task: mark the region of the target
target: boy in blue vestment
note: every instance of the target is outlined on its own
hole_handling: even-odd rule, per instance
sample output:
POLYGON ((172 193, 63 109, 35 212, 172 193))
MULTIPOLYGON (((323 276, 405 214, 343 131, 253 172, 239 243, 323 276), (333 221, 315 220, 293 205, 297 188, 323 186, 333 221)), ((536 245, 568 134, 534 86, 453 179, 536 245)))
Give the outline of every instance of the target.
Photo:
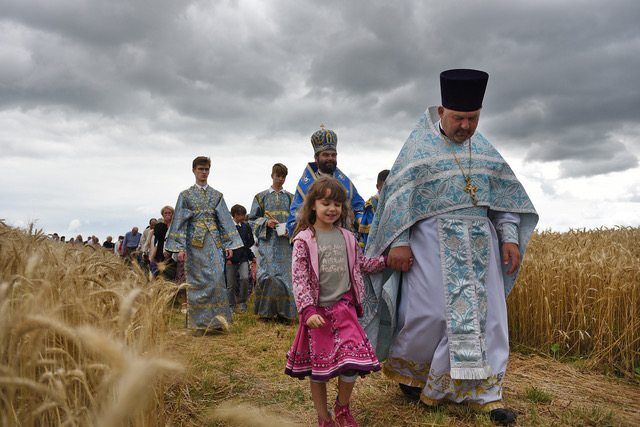
POLYGON ((254 197, 249 218, 249 223, 255 235, 257 242, 258 257, 254 306, 254 313, 268 319, 276 318, 281 321, 295 320, 297 314, 291 281, 292 251, 287 230, 277 231, 278 224, 281 228, 286 224, 291 204, 294 196, 283 188, 289 170, 283 163, 275 163, 272 168, 272 184, 270 188, 259 193, 254 197))
POLYGON ((200 156, 193 160, 192 168, 196 181, 193 186, 181 192, 178 198, 165 246, 166 252, 178 252, 178 261, 184 261, 186 281, 189 285, 187 292, 187 309, 188 327, 195 329, 194 335, 199 336, 212 329, 220 329, 233 320, 229 306, 224 275, 225 256, 230 258, 235 250, 243 247, 242 241, 237 231, 222 194, 207 184, 211 161, 208 157, 200 156))
POLYGON ((361 247, 365 247, 367 242, 368 234, 376 211, 381 190, 386 179, 390 171, 389 169, 383 169, 377 176, 376 188, 377 190, 376 194, 368 199, 364 206, 364 212, 358 229, 361 247))

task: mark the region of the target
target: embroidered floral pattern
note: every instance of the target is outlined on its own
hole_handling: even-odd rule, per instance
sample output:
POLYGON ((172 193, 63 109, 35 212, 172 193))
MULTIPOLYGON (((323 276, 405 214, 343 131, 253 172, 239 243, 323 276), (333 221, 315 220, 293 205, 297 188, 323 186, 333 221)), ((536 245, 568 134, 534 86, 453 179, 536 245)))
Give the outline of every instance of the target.
MULTIPOLYGON (((299 313, 306 307, 317 305, 319 292, 318 285, 318 276, 311 266, 309 244, 317 244, 308 229, 296 236, 294 241, 292 257, 292 277, 294 289, 294 295, 299 313)), ((363 283, 362 272, 371 273, 383 270, 386 264, 382 256, 369 258, 363 256, 357 241, 351 232, 347 232, 345 239, 347 243, 347 252, 351 251, 355 260, 354 265, 349 265, 351 282, 356 295, 358 309, 362 300, 364 287, 363 283)))
POLYGON ((478 379, 487 377, 492 373, 487 360, 485 339, 487 298, 486 285, 486 275, 489 253, 489 231, 487 221, 444 217, 438 220, 443 281, 447 306, 446 317, 452 377, 462 379, 478 379))
POLYGON ((350 274, 353 292, 353 296, 346 296, 337 303, 327 307, 318 307, 319 292, 318 275, 313 266, 318 263, 317 256, 317 243, 308 229, 301 233, 294 239, 292 270, 295 299, 299 312, 312 305, 318 314, 325 319, 325 325, 316 329, 310 329, 304 323, 300 326, 291 348, 287 354, 286 374, 299 378, 309 376, 313 379, 324 380, 332 378, 349 369, 359 370, 362 374, 380 369, 375 353, 364 331, 358 322, 357 313, 360 309, 363 287, 362 271, 373 272, 382 270, 385 266, 384 257, 364 258, 355 237, 352 233, 342 230, 347 249, 347 259, 344 263, 350 274), (315 245, 313 253, 309 248, 315 245))
POLYGON ((504 379, 504 372, 497 373, 486 379, 478 380, 460 380, 452 379, 449 373, 437 373, 426 363, 417 363, 396 358, 390 358, 384 364, 383 371, 386 376, 395 381, 429 390, 427 400, 423 394, 423 399, 428 401, 427 403, 436 404, 443 401, 461 402, 466 401, 477 401, 480 396, 490 396, 497 399, 501 399, 504 379))
POLYGON ((483 395, 490 394, 502 398, 502 388, 504 377, 504 373, 495 374, 486 379, 480 380, 458 380, 452 379, 448 373, 438 374, 431 370, 428 377, 427 386, 432 391, 445 396, 450 395, 455 397, 453 400, 458 402, 467 399, 475 399, 483 395))
POLYGON ((358 323, 354 307, 347 300, 342 300, 330 307, 318 307, 317 311, 325 320, 325 326, 315 329, 310 329, 305 325, 301 325, 291 348, 288 352, 285 373, 296 378, 303 378, 310 375, 313 380, 327 380, 334 377, 347 370, 354 369, 359 371, 361 375, 380 369, 375 353, 366 335, 358 323))

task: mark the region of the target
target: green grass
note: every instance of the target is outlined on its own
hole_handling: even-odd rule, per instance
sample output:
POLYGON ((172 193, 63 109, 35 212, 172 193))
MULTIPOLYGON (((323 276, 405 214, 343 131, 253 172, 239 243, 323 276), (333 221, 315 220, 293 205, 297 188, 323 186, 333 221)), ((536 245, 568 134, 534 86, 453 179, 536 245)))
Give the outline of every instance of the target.
POLYGON ((599 426, 603 427, 608 426, 614 426, 613 419, 613 411, 603 409, 601 406, 595 404, 590 407, 579 407, 567 414, 565 420, 569 425, 578 426, 599 426))
POLYGON ((553 396, 547 392, 536 387, 532 386, 533 387, 527 387, 524 398, 534 403, 549 403, 553 400, 553 396))

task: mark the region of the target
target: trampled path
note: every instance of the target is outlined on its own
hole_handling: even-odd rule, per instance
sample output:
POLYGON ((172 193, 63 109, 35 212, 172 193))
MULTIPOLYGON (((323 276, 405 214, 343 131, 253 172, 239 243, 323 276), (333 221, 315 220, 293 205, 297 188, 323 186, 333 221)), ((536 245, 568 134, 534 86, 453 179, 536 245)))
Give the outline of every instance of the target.
MULTIPOLYGON (((186 381, 173 389, 167 406, 171 407, 177 403, 169 401, 179 394, 180 407, 170 410, 176 414, 175 423, 182 425, 199 425, 211 421, 210 411, 221 405, 240 405, 245 416, 249 407, 261 412, 262 422, 273 416, 275 425, 315 425, 315 414, 306 381, 295 380, 284 375, 284 356, 294 337, 297 325, 263 321, 250 314, 234 315, 234 322, 227 333, 194 338, 184 327, 184 319, 177 309, 166 336, 167 357, 182 362, 188 369, 186 381)), ((512 352, 504 389, 506 406, 519 414, 516 425, 525 426, 537 425, 546 426, 599 425, 640 426, 640 382, 617 379, 544 357, 512 352), (533 402, 526 395, 533 387, 551 397, 549 402, 533 402)), ((491 425, 487 418, 478 417, 459 405, 453 405, 438 411, 429 411, 424 405, 406 401, 396 385, 378 372, 357 383, 352 400, 352 405, 361 426, 388 426, 445 425, 462 426, 491 425)), ((215 425, 244 425, 220 422, 215 425)))

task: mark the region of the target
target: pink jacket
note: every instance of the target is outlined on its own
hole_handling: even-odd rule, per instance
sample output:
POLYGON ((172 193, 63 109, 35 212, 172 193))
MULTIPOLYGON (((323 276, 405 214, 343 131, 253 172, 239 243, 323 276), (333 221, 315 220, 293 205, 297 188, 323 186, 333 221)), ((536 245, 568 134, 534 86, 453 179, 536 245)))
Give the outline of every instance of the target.
MULTIPOLYGON (((319 299, 318 252, 317 242, 309 228, 297 234, 293 241, 292 268, 292 281, 295 301, 298 311, 301 315, 300 322, 304 323, 311 315, 316 313, 315 307, 317 307, 319 299), (314 309, 307 310, 303 313, 305 309, 310 307, 314 309)), ((338 227, 345 239, 351 286, 355 300, 356 312, 360 318, 363 314, 361 305, 364 292, 362 273, 373 273, 383 270, 385 266, 385 256, 369 258, 364 257, 354 234, 344 228, 338 227)))

